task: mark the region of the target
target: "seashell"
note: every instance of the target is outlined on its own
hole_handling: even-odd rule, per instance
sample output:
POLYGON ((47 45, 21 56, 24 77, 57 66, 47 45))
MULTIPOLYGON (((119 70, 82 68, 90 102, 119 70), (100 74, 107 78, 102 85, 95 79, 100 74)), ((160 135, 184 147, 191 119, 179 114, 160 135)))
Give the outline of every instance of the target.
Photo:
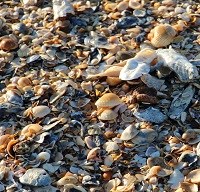
POLYGON ((198 185, 197 184, 193 184, 189 182, 181 182, 180 184, 180 188, 181 188, 183 192, 185 191, 190 192, 198 192, 199 190, 198 189, 198 185))
POLYGON ((51 110, 50 109, 48 106, 41 105, 39 106, 33 107, 32 109, 32 113, 34 118, 40 118, 44 117, 49 114, 51 110))
POLYGON ((165 156, 164 159, 165 164, 171 167, 174 167, 177 163, 178 161, 177 160, 173 155, 169 154, 165 156))
POLYGON ((109 181, 105 184, 105 192, 110 192, 116 189, 116 187, 120 185, 121 181, 119 178, 115 178, 109 181))
POLYGON ((28 29, 26 25, 23 23, 16 23, 12 24, 12 29, 15 33, 16 35, 16 32, 24 34, 27 34, 28 33, 28 29))
POLYGON ((200 142, 200 134, 199 129, 187 129, 185 133, 183 133, 182 138, 184 140, 190 144, 192 144, 190 145, 196 144, 200 142))
POLYGON ((121 78, 120 80, 119 77, 109 77, 109 75, 106 79, 106 83, 107 81, 108 85, 113 86, 115 86, 122 82, 121 78))
POLYGON ((186 181, 187 181, 191 183, 198 184, 200 183, 200 169, 196 169, 192 171, 186 176, 185 182, 186 181))
POLYGON ((6 95, 7 101, 13 104, 21 106, 23 105, 23 100, 21 96, 22 95, 19 95, 17 91, 12 90, 8 90, 5 95, 6 95))
POLYGON ((145 17, 146 15, 146 9, 136 9, 133 11, 133 15, 140 18, 141 17, 145 17))
POLYGON ((149 157, 159 157, 160 155, 160 153, 156 147, 152 146, 148 147, 145 153, 146 156, 149 157))
POLYGON ((95 104, 97 107, 98 108, 111 108, 116 106, 122 104, 122 101, 121 100, 116 94, 112 93, 107 93, 105 94, 96 101, 95 104))
POLYGON ((100 63, 102 59, 102 55, 99 49, 95 48, 93 50, 92 48, 89 54, 88 59, 88 60, 87 64, 90 65, 96 65, 100 63))
POLYGON ((184 176, 178 169, 174 169, 173 173, 170 175, 170 180, 169 178, 168 182, 170 185, 172 189, 177 189, 182 181, 184 180, 184 176))
POLYGON ((121 1, 123 2, 118 2, 120 3, 116 6, 117 10, 121 12, 127 9, 128 7, 128 2, 126 1, 121 1))
POLYGON ((159 172, 160 172, 162 168, 159 166, 155 166, 151 167, 148 173, 145 178, 145 179, 149 179, 154 176, 157 176, 159 172))
POLYGON ((139 132, 139 130, 137 130, 135 126, 132 124, 128 126, 122 133, 120 139, 125 141, 133 139, 139 132))
POLYGON ((17 83, 20 87, 24 87, 28 86, 32 84, 29 78, 25 77, 20 77, 17 82, 17 83))
POLYGON ((66 15, 68 14, 74 14, 74 10, 73 6, 70 1, 66 0, 53 0, 53 6, 54 20, 68 16, 66 15))
POLYGON ((17 144, 19 141, 19 140, 12 139, 12 141, 11 139, 7 145, 6 150, 9 156, 13 158, 15 158, 15 153, 13 149, 13 146, 17 144))
POLYGON ((168 114, 171 119, 175 119, 179 118, 182 112, 187 108, 191 101, 195 92, 195 89, 190 85, 184 90, 183 91, 183 92, 174 98, 171 104, 168 114))
POLYGON ((67 184, 77 184, 78 183, 78 179, 77 175, 73 174, 69 172, 68 172, 63 176, 65 177, 63 177, 57 181, 57 185, 59 186, 63 186, 67 184))
POLYGON ((139 20, 136 16, 125 16, 127 17, 123 17, 118 20, 116 26, 118 29, 125 29, 134 27, 138 24, 139 20))
POLYGON ((41 131, 43 127, 41 125, 37 124, 30 124, 26 126, 22 129, 21 134, 22 135, 27 136, 25 137, 30 137, 41 131))
POLYGON ((48 162, 50 159, 50 154, 47 152, 40 152, 36 157, 36 162, 42 162, 40 163, 48 162))
POLYGON ((105 4, 104 7, 105 11, 110 12, 114 12, 116 8, 117 4, 118 3, 116 3, 109 2, 105 4))
POLYGON ((87 160, 94 160, 97 156, 98 153, 100 149, 99 147, 94 147, 96 148, 91 149, 87 155, 87 160))
POLYGON ((120 72, 119 78, 122 80, 131 80, 136 79, 140 77, 144 74, 148 74, 150 71, 150 65, 143 62, 140 62, 136 60, 134 58, 132 59, 127 60, 126 64, 122 69, 120 72))
POLYGON ((84 140, 86 145, 89 149, 92 149, 97 147, 95 143, 94 141, 93 143, 93 139, 92 141, 91 136, 87 136, 87 138, 86 136, 84 140))
POLYGON ((116 118, 118 115, 116 112, 111 109, 104 109, 106 110, 102 110, 104 111, 99 114, 101 115, 98 115, 98 119, 103 120, 109 120, 107 121, 111 120, 116 119, 116 118))
POLYGON ((150 34, 148 36, 149 40, 150 40, 152 45, 157 48, 164 47, 168 45, 173 42, 174 38, 176 34, 176 31, 175 30, 171 25, 167 24, 160 24, 150 31, 150 34))
POLYGON ((137 53, 135 57, 131 59, 128 59, 125 66, 123 68, 120 73, 119 78, 123 80, 131 80, 136 79, 140 77, 144 74, 148 74, 150 71, 150 63, 156 58, 156 54, 155 50, 149 49, 150 48, 146 48, 137 53))
POLYGON ((3 36, 5 37, 1 37, 0 40, 0 49, 4 50, 5 51, 10 51, 16 49, 18 47, 18 43, 12 38, 8 36, 3 36))
POLYGON ((144 110, 138 110, 134 112, 133 111, 133 115, 137 117, 139 120, 143 121, 147 121, 155 123, 161 123, 167 119, 167 116, 165 115, 157 109, 153 108, 154 107, 150 107, 144 110))
POLYGON ((103 147, 108 153, 119 150, 119 145, 118 147, 117 143, 110 141, 111 142, 106 142, 103 146, 103 147))
POLYGON ((167 49, 159 49, 156 51, 158 56, 158 61, 163 63, 163 66, 165 66, 169 68, 176 73, 179 79, 184 82, 187 82, 196 78, 199 76, 198 71, 196 66, 189 62, 187 58, 178 53, 173 49, 171 48, 167 49))
POLYGON ((179 158, 178 161, 179 162, 184 162, 189 166, 191 166, 198 161, 198 156, 193 152, 189 150, 187 150, 183 152, 182 153, 179 158))
POLYGON ((130 0, 129 3, 129 7, 133 9, 141 9, 143 7, 142 3, 141 3, 137 0, 130 0))
POLYGON ((131 140, 134 144, 143 145, 145 145, 151 143, 155 140, 158 135, 158 134, 155 130, 151 129, 141 129, 137 135, 131 140))
POLYGON ((150 75, 151 74, 145 74, 141 76, 141 78, 142 82, 146 84, 148 87, 153 88, 157 90, 160 90, 161 86, 164 84, 165 80, 161 80, 155 77, 150 75))

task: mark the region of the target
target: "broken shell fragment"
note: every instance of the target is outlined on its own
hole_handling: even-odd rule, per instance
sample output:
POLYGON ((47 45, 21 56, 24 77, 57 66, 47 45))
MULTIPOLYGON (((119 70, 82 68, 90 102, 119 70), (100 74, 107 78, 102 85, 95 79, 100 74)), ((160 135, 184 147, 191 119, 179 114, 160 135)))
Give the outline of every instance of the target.
POLYGON ((130 140, 136 136, 139 132, 139 130, 137 130, 135 126, 132 124, 133 125, 129 125, 122 133, 120 139, 125 141, 130 140))
POLYGON ((41 118, 49 114, 51 110, 50 109, 48 106, 41 105, 39 106, 33 107, 32 110, 33 116, 36 118, 41 118))
POLYGON ((95 106, 96 104, 97 108, 111 108, 116 106, 122 103, 121 99, 115 94, 113 93, 107 93, 105 94, 100 98, 96 101, 95 106))

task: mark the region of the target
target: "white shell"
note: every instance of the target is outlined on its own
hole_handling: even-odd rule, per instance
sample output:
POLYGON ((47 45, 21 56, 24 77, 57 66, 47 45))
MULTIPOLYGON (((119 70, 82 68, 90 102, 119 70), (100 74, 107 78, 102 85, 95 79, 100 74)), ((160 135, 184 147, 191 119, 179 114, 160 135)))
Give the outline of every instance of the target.
POLYGON ((129 125, 122 133, 120 139, 123 140, 129 140, 135 137, 139 132, 139 129, 138 131, 134 125, 129 125))
POLYGON ((115 151, 119 149, 119 145, 118 147, 117 143, 113 142, 109 141, 111 142, 106 142, 103 146, 105 150, 109 153, 110 152, 115 151))

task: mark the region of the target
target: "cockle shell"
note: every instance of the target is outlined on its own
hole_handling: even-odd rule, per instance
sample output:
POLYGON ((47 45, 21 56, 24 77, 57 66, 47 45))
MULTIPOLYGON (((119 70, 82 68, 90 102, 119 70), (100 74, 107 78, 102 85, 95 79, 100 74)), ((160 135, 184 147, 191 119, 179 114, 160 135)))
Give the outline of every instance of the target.
POLYGON ((151 43, 153 46, 158 48, 167 46, 168 45, 172 42, 176 34, 176 31, 175 30, 171 25, 167 24, 160 24, 150 31, 150 35, 149 33, 148 38, 150 39, 151 43))
POLYGON ((122 103, 121 99, 115 94, 113 93, 107 93, 105 94, 97 100, 95 104, 97 107, 98 108, 111 108, 118 105, 122 103))
POLYGON ((116 112, 111 109, 107 109, 103 110, 103 111, 98 117, 98 119, 103 120, 111 120, 115 119, 118 115, 116 112))
POLYGON ((49 114, 51 110, 50 109, 49 107, 44 105, 40 105, 40 106, 33 107, 32 109, 32 113, 35 118, 41 118, 49 114))

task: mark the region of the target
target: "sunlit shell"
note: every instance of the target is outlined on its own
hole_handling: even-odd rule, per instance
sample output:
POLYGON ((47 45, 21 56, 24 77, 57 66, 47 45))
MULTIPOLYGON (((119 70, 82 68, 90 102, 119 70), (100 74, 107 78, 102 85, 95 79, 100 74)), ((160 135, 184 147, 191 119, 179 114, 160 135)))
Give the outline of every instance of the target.
POLYGON ((107 183, 106 182, 105 188, 106 192, 115 191, 111 189, 114 189, 118 186, 120 185, 121 181, 119 178, 115 178, 111 180, 107 183))
POLYGON ((106 82, 109 84, 107 85, 113 86, 117 85, 122 82, 121 78, 120 80, 119 77, 107 77, 106 82))
POLYGON ((186 176, 186 181, 193 183, 198 184, 200 183, 200 169, 196 169, 192 171, 186 176))
POLYGON ((123 1, 121 2, 116 6, 117 10, 121 12, 122 11, 126 10, 128 7, 128 2, 127 1, 123 1))
POLYGON ((68 192, 73 191, 83 192, 87 192, 82 186, 78 186, 73 184, 65 184, 64 187, 64 192, 66 192, 70 191, 68 192))
POLYGON ((36 157, 36 161, 41 162, 48 162, 50 158, 50 154, 47 152, 40 152, 36 157))
POLYGON ((128 126, 122 133, 120 139, 125 141, 128 140, 129 140, 135 137, 139 132, 139 130, 137 130, 135 126, 132 124, 128 126))
POLYGON ((87 160, 95 159, 100 149, 99 147, 94 147, 96 148, 91 149, 87 155, 87 160))
POLYGON ((9 134, 5 134, 5 135, 0 136, 0 151, 4 150, 7 146, 7 145, 12 138, 14 138, 14 136, 9 134))
POLYGON ((22 135, 27 136, 25 137, 30 137, 34 135, 42 130, 42 126, 38 124, 30 124, 26 126, 22 129, 21 134, 22 135))
POLYGON ((39 106, 33 107, 32 110, 33 116, 36 118, 41 118, 49 114, 51 110, 50 109, 48 106, 41 105, 39 106))
POLYGON ((177 189, 178 188, 180 183, 184 180, 184 175, 177 169, 176 168, 170 176, 170 180, 169 178, 168 182, 171 186, 172 189, 177 189))
POLYGON ((142 3, 137 0, 130 0, 129 3, 129 7, 133 9, 139 9, 143 7, 142 3))
POLYGON ((102 110, 104 111, 100 113, 102 114, 98 115, 98 119, 103 120, 111 120, 116 119, 116 118, 118 115, 116 112, 111 109, 104 109, 106 110, 102 110))
POLYGON ((19 78, 19 80, 17 82, 18 85, 23 88, 24 87, 31 85, 31 82, 29 78, 25 77, 23 77, 19 78))
POLYGON ((11 139, 13 140, 10 140, 6 148, 6 150, 9 156, 13 158, 15 157, 15 153, 13 149, 13 146, 19 142, 19 140, 11 139))
POLYGON ((172 26, 167 24, 161 24, 157 26, 152 30, 151 30, 150 34, 148 36, 150 40, 152 45, 155 47, 159 48, 160 47, 164 47, 170 44, 173 40, 176 34, 176 32, 172 26))
POLYGON ((18 47, 18 43, 13 39, 12 38, 7 36, 8 37, 2 37, 0 40, 0 49, 4 50, 5 51, 10 51, 17 48, 18 47))
POLYGON ((157 57, 156 52, 155 50, 149 48, 145 48, 143 49, 136 54, 134 58, 135 59, 138 61, 144 62, 149 64, 157 57))
POLYGON ((189 182, 182 182, 181 184, 180 182, 180 187, 183 191, 188 192, 198 192, 199 190, 198 189, 198 185, 197 184, 193 184, 189 182))
POLYGON ((111 142, 106 142, 103 146, 105 150, 109 153, 113 151, 115 151, 119 149, 119 145, 118 147, 117 143, 110 141, 111 142))
POLYGON ((148 173, 145 178, 146 179, 148 179, 154 176, 157 176, 159 172, 160 172, 162 168, 159 166, 155 166, 151 167, 148 173))
POLYGON ((67 172, 64 177, 63 177, 57 181, 57 185, 59 186, 63 186, 67 184, 77 184, 78 180, 78 177, 76 175, 69 172, 67 172))
POLYGON ((122 102, 118 96, 116 94, 112 93, 107 93, 105 94, 100 98, 97 100, 95 104, 97 107, 98 108, 102 107, 103 108, 111 108, 118 105, 122 103, 122 102))

